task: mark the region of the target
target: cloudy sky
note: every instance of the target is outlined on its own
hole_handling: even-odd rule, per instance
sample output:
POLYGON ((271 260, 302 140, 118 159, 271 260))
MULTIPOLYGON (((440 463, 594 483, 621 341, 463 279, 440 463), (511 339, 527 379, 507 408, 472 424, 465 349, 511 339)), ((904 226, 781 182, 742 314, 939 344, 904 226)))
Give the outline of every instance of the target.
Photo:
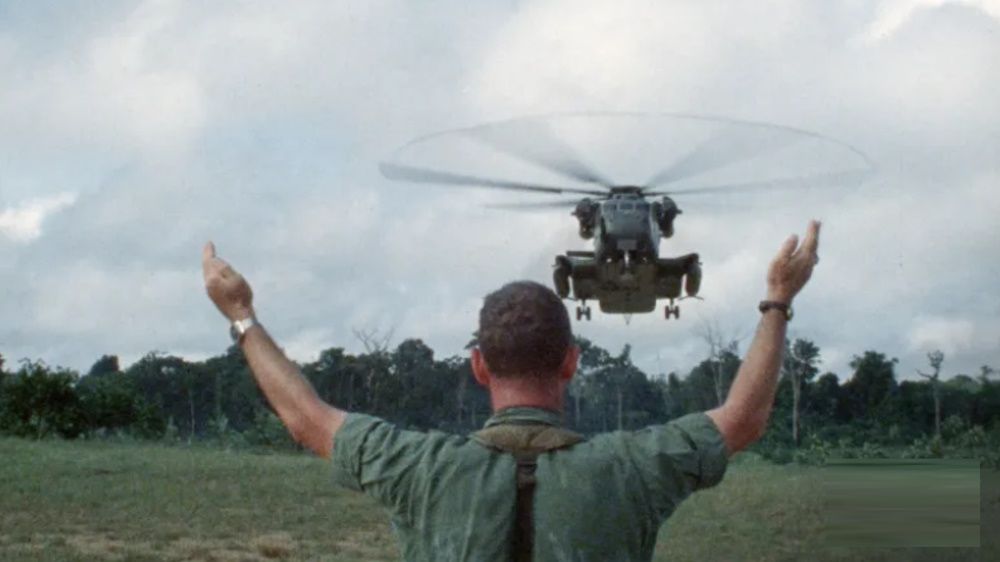
POLYGON ((639 364, 654 373, 688 369, 708 351, 698 332, 708 322, 748 345, 769 260, 784 238, 814 217, 824 220, 821 266, 799 300, 791 334, 816 340, 828 368, 846 377, 851 356, 872 348, 900 358, 899 375, 910 378, 932 348, 946 352, 945 375, 1000 365, 1000 102, 1000 1, 947 2, 943 0, 704 2, 507 1, 214 3, 157 0, 143 2, 0 2, 0 352, 11 360, 27 357, 84 370, 101 354, 118 353, 127 364, 153 349, 200 359, 227 347, 226 325, 205 297, 200 278, 199 248, 208 239, 253 282, 260 318, 295 359, 308 360, 330 345, 361 350, 352 328, 423 339, 444 356, 463 352, 484 294, 514 277, 549 281, 552 257, 568 249, 585 249, 572 218, 562 212, 515 214, 486 209, 496 194, 391 183, 378 175, 377 164, 399 146, 422 134, 527 114, 588 110, 698 113, 769 122, 820 132, 864 150, 878 165, 878 174, 861 187, 816 201, 787 192, 779 205, 748 205, 744 212, 688 211, 663 254, 700 253, 704 264, 703 302, 684 302, 682 320, 665 322, 660 315, 602 317, 575 326, 578 332, 613 350, 630 341, 639 364))

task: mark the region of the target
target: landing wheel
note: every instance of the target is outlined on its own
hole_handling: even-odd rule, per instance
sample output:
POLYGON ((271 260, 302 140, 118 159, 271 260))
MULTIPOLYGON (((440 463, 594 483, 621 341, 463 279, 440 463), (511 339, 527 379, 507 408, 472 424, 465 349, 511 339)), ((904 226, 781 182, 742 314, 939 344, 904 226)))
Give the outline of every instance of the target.
POLYGON ((576 315, 578 322, 584 318, 589 321, 591 320, 591 310, 589 306, 578 306, 576 310, 576 315))
POLYGON ((679 305, 667 305, 664 309, 665 319, 669 320, 672 315, 675 319, 679 319, 680 313, 679 305))

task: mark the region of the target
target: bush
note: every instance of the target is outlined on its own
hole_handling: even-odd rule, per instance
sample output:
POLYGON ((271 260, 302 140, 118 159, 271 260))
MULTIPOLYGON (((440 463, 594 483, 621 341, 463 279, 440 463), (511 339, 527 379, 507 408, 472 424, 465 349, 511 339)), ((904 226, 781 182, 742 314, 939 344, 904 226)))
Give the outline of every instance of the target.
POLYGON ((25 361, 17 372, 4 378, 2 391, 0 391, 0 431, 23 437, 41 438, 53 435, 74 439, 86 429, 85 416, 74 388, 77 376, 74 372, 63 369, 52 370, 42 362, 25 361))
POLYGON ((832 443, 821 439, 809 438, 807 441, 807 446, 795 451, 794 456, 794 461, 799 464, 816 465, 822 465, 826 463, 828 459, 835 456, 835 449, 832 443))
POLYGON ((941 423, 941 437, 947 442, 951 442, 957 438, 966 431, 966 422, 959 416, 954 414, 948 417, 941 423))
POLYGON ((769 461, 759 453, 748 451, 742 451, 733 456, 730 460, 729 466, 740 465, 756 465, 767 464, 769 461))
POLYGON ((956 446, 963 448, 982 448, 986 446, 988 442, 988 436, 981 426, 976 425, 960 434, 955 438, 956 446))
POLYGON ((866 441, 858 451, 858 458, 869 459, 874 459, 887 458, 888 456, 886 449, 879 445, 866 441))
POLYGON ((163 441, 169 444, 176 444, 181 442, 180 432, 172 417, 170 417, 167 421, 163 432, 160 438, 163 441))
POLYGON ((161 410, 158 406, 147 404, 141 399, 137 401, 137 416, 135 420, 129 428, 130 432, 142 439, 161 439, 168 429, 168 425, 161 410))
POLYGON ((1000 470, 1000 449, 992 448, 985 452, 982 459, 982 463, 984 467, 1000 470))
POLYGON ((210 441, 226 449, 241 448, 247 445, 248 439, 242 434, 232 429, 226 416, 222 414, 209 419, 207 426, 207 436, 210 441))
POLYGON ((940 436, 935 436, 931 438, 928 444, 928 451, 930 455, 934 458, 939 458, 943 457, 944 449, 943 445, 943 441, 940 436))
POLYGON ((296 444, 279 418, 272 411, 264 409, 257 412, 252 425, 243 435, 248 444, 286 450, 297 449, 296 444))

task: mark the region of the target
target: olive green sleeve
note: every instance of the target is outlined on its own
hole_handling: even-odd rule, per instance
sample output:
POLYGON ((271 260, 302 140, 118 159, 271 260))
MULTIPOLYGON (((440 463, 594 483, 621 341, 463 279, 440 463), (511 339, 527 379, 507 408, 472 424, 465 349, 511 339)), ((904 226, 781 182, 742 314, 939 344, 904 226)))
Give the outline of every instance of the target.
POLYGON ((361 463, 362 451, 367 435, 381 420, 375 417, 354 413, 348 413, 343 424, 335 436, 331 459, 333 467, 333 477, 334 483, 355 491, 362 491, 361 482, 361 463))
POLYGON ((695 491, 714 486, 722 480, 726 470, 728 458, 722 436, 713 421, 704 412, 684 416, 663 425, 653 426, 630 434, 627 446, 631 461, 637 469, 645 495, 656 515, 661 518, 669 515, 681 501, 695 491))
POLYGON ((396 515, 409 517, 420 508, 419 504, 425 496, 426 476, 432 471, 444 434, 403 430, 382 419, 364 414, 350 413, 336 435, 332 457, 334 483, 350 489, 363 492, 373 498, 396 515))

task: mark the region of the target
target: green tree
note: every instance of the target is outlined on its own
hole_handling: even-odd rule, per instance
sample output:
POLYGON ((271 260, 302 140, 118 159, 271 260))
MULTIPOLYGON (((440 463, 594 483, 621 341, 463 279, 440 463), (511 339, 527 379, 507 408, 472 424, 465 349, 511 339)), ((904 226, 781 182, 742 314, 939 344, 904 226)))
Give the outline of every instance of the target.
POLYGON ((580 349, 580 356, 577 372, 568 389, 570 396, 573 400, 573 426, 582 431, 603 431, 609 429, 609 398, 614 392, 611 382, 611 371, 614 367, 615 360, 608 351, 585 338, 577 337, 576 343, 580 349))
POLYGON ((224 419, 228 427, 239 432, 254 426, 260 419, 260 412, 268 408, 265 398, 259 389, 242 352, 238 346, 232 344, 224 354, 210 358, 197 367, 207 377, 202 386, 211 386, 211 401, 204 400, 200 403, 211 407, 211 415, 217 427, 224 419))
POLYGON ((932 373, 924 373, 919 370, 917 371, 920 376, 929 380, 932 388, 932 393, 934 401, 935 419, 935 435, 941 439, 941 402, 940 373, 944 358, 944 353, 938 349, 927 354, 928 360, 932 369, 932 373))
POLYGON ((837 412, 840 399, 839 395, 840 391, 840 384, 839 379, 835 373, 831 372, 827 372, 818 377, 810 387, 809 398, 810 407, 816 415, 829 421, 833 421, 837 420, 837 412))
POLYGON ((100 376, 109 373, 117 373, 121 372, 118 356, 114 355, 104 355, 96 361, 88 372, 87 377, 91 377, 100 376))
POLYGON ((487 391, 476 382, 471 367, 471 362, 468 356, 453 356, 444 360, 439 367, 444 370, 445 376, 451 379, 450 385, 454 387, 455 398, 454 429, 458 431, 469 429, 478 429, 483 416, 490 411, 490 403, 487 391))
POLYGON ((173 420, 179 430, 191 440, 205 429, 214 412, 215 398, 215 379, 207 370, 204 364, 187 362, 183 358, 151 352, 133 364, 125 371, 146 403, 159 410, 165 419, 173 420))
MULTIPOLYGON (((2 397, 4 390, 4 384, 7 374, 4 368, 4 358, 2 354, 0 354, 0 408, 1 408, 3 402, 2 397)), ((3 414, 2 409, 0 411, 0 419, 2 419, 3 414)))
POLYGON ((995 425, 1000 436, 1000 383, 991 380, 991 375, 997 374, 997 370, 984 364, 980 369, 979 379, 980 381, 980 387, 977 396, 978 423, 980 423, 984 426, 995 425))
POLYGON ((710 359, 705 359, 690 370, 682 382, 684 390, 683 395, 683 410, 687 412, 709 410, 717 405, 717 396, 715 392, 715 369, 710 359))
POLYGON ((850 415, 856 418, 860 418, 870 421, 874 421, 891 409, 891 397, 897 388, 894 369, 898 360, 894 358, 888 358, 882 353, 870 350, 865 352, 860 356, 854 356, 849 364, 853 371, 852 377, 844 384, 844 389, 850 401, 850 415))
POLYGON ((702 366, 710 376, 715 397, 715 402, 711 407, 721 406, 725 401, 730 386, 735 375, 735 370, 728 369, 727 365, 731 367, 734 357, 738 362, 738 340, 734 338, 725 338, 717 324, 711 322, 707 322, 702 325, 700 334, 702 339, 709 347, 709 356, 702 366))
POLYGON ((442 399, 443 396, 451 395, 452 391, 449 387, 454 381, 450 380, 450 371, 434 361, 433 352, 421 339, 407 339, 399 344, 391 356, 391 371, 402 387, 399 403, 400 407, 396 417, 408 426, 417 427, 436 427, 453 417, 450 409, 455 403, 442 399))
POLYGON ((909 380, 900 382, 895 400, 895 409, 897 413, 896 421, 905 430, 902 436, 909 441, 918 438, 923 438, 930 432, 934 432, 934 421, 935 415, 933 403, 932 390, 928 383, 920 380, 909 380))
POLYGON ((120 372, 100 372, 80 378, 76 388, 85 417, 88 429, 106 430, 127 429, 137 422, 139 418, 142 402, 131 379, 120 372))
POLYGON ((684 385, 680 378, 676 372, 670 372, 667 377, 663 387, 663 393, 666 410, 666 415, 668 419, 677 418, 684 414, 688 413, 684 408, 684 385))
POLYGON ((800 428, 801 402, 803 383, 807 383, 813 379, 819 371, 817 365, 820 359, 819 349, 817 345, 809 340, 798 338, 791 344, 786 340, 785 344, 786 348, 783 358, 782 371, 785 377, 789 380, 792 393, 792 437, 794 445, 798 447, 801 442, 800 428))
POLYGON ((51 369, 43 362, 25 360, 18 371, 4 380, 3 391, 0 395, 0 431, 26 437, 41 438, 56 434, 63 437, 74 438, 85 429, 85 420, 74 385, 79 376, 74 372, 63 368, 51 369))

